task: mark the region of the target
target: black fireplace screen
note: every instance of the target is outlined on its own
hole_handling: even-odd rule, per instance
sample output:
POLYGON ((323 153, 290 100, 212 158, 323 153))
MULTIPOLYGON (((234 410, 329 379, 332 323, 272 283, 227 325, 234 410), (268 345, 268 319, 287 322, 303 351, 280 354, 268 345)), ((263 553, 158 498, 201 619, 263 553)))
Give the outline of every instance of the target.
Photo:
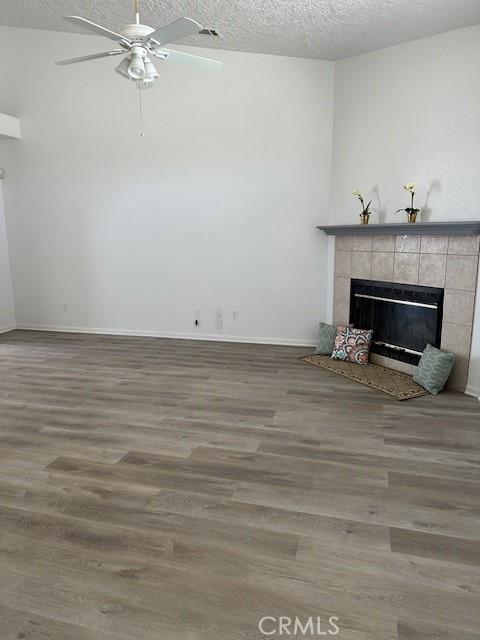
POLYGON ((427 343, 440 347, 444 289, 422 286, 364 280, 352 279, 351 285, 350 321, 356 328, 373 329, 373 338, 372 351, 381 355, 411 363, 416 365, 427 343))

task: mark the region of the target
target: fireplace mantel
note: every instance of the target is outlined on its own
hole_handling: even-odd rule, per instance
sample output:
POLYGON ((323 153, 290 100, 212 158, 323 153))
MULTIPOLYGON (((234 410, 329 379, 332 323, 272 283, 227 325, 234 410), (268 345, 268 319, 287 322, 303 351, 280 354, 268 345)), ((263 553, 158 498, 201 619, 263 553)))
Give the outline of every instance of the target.
POLYGON ((337 236, 368 235, 370 236, 375 235, 476 235, 480 234, 480 220, 476 221, 438 222, 410 223, 398 223, 341 225, 316 226, 321 230, 326 234, 337 236))

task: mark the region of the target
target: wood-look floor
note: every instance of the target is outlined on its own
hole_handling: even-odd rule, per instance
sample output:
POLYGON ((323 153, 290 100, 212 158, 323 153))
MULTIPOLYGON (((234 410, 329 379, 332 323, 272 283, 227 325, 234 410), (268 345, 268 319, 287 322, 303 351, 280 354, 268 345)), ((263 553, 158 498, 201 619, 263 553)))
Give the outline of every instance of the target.
POLYGON ((471 640, 480 638, 480 404, 475 399, 453 392, 401 402, 298 360, 307 351, 299 348, 16 331, 0 336, 0 640, 252 640, 327 636, 262 635, 256 626, 262 617, 339 618, 340 640, 471 640))

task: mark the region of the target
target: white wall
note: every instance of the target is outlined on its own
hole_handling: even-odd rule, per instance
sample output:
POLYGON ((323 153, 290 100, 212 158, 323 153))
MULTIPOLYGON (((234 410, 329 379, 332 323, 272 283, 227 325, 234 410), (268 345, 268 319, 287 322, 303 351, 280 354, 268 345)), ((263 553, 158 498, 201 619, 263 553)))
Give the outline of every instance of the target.
MULTIPOLYGON (((402 214, 394 215, 394 211, 409 204, 401 185, 412 180, 418 184, 417 205, 423 208, 422 220, 464 220, 480 219, 480 26, 475 26, 416 41, 338 62, 335 69, 335 109, 332 172, 332 189, 329 210, 329 222, 342 224, 358 222, 358 203, 351 194, 354 187, 364 191, 368 199, 373 198, 373 222, 400 221, 402 214)), ((469 391, 480 396, 480 289, 478 290, 469 382, 469 391)))
POLYGON ((0 333, 14 328, 16 323, 12 287, 8 245, 7 240, 3 202, 2 187, 2 180, 0 180, 0 333))
POLYGON ((324 316, 327 242, 314 227, 327 217, 333 110, 333 63, 230 52, 202 51, 225 62, 225 72, 213 76, 181 67, 161 66, 158 86, 144 94, 145 138, 140 140, 136 88, 113 72, 117 60, 109 59, 71 67, 53 66, 53 60, 108 49, 108 40, 87 36, 0 28, 0 67, 10 65, 13 42, 21 38, 22 48, 15 48, 15 68, 23 70, 18 76, 4 68, 0 78, 9 72, 10 95, 1 109, 21 117, 23 141, 7 156, 5 196, 18 325, 23 326, 61 327, 170 335, 200 335, 281 342, 312 342, 317 332, 317 320, 324 316), (224 330, 216 329, 215 307, 224 307, 224 330), (192 320, 196 309, 201 309, 202 325, 195 331, 192 320), (234 308, 240 319, 231 319, 234 308))
MULTIPOLYGON (((6 232, 3 191, 5 186, 4 181, 0 179, 0 332, 8 330, 15 326, 15 314, 12 289, 11 271, 10 266, 9 249, 6 232)), ((13 112, 13 92, 5 89, 11 86, 11 65, 0 63, 0 111, 8 114, 13 112)), ((12 146, 19 143, 15 141, 0 139, 0 168, 7 168, 12 146)))
POLYGON ((402 214, 394 215, 394 211, 409 204, 403 188, 404 182, 413 181, 418 185, 418 206, 422 207, 422 220, 480 219, 480 25, 412 42, 337 62, 335 72, 335 111, 330 222, 356 223, 359 209, 351 190, 359 188, 372 198, 374 215, 371 222, 402 221, 402 214))

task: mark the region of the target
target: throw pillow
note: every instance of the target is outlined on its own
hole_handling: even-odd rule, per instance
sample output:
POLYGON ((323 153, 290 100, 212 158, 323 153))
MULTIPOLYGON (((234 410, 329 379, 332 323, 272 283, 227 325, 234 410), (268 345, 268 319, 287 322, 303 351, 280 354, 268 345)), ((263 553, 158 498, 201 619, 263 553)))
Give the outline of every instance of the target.
POLYGON ((373 331, 369 330, 355 329, 350 327, 338 326, 336 335, 334 349, 332 353, 332 359, 347 361, 359 364, 367 364, 369 359, 369 353, 373 331))
POLYGON ((331 355, 335 345, 335 339, 337 331, 336 326, 332 325, 323 322, 319 322, 319 340, 316 348, 314 353, 317 354, 327 355, 331 355))
POLYGON ((450 374, 455 363, 455 355, 450 352, 445 352, 432 346, 433 345, 427 344, 418 364, 417 370, 413 379, 418 384, 434 395, 438 394, 443 388, 450 374))

